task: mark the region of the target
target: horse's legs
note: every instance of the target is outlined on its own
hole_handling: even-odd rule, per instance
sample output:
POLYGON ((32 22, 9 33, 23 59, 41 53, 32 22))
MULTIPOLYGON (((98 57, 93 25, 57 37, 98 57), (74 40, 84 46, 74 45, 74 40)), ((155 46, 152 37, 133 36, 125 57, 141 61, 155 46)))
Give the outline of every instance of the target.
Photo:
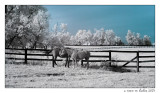
POLYGON ((67 65, 67 61, 65 64, 65 68, 67 65))
POLYGON ((56 55, 54 64, 57 65, 56 60, 57 60, 57 56, 56 55))
POLYGON ((68 67, 69 69, 70 58, 69 56, 68 59, 68 67))
POLYGON ((66 67, 68 63, 68 57, 66 57, 66 61, 65 66, 66 67))
POLYGON ((87 63, 87 70, 89 67, 89 59, 88 58, 86 59, 87 63))
POLYGON ((81 67, 83 67, 83 60, 81 60, 81 67))
POLYGON ((76 67, 78 67, 78 61, 76 59, 76 67))
POLYGON ((76 60, 73 60, 74 64, 74 69, 75 67, 76 60))

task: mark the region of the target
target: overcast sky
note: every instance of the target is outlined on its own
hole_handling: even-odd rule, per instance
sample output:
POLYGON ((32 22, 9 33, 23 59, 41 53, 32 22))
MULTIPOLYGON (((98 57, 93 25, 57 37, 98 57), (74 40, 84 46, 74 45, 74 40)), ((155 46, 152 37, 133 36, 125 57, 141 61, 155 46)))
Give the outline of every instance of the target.
POLYGON ((155 6, 151 5, 46 5, 43 7, 46 7, 50 16, 50 29, 52 28, 54 24, 58 23, 60 26, 60 23, 64 23, 68 25, 67 26, 68 30, 67 31, 74 35, 75 34, 76 34, 79 29, 84 29, 88 30, 90 29, 93 33, 95 28, 97 29, 104 28, 105 30, 110 29, 112 29, 118 37, 119 35, 123 41, 126 42, 125 37, 129 29, 130 30, 136 33, 140 33, 141 37, 142 37, 145 35, 147 35, 151 37, 152 43, 156 42, 155 41, 155 6))

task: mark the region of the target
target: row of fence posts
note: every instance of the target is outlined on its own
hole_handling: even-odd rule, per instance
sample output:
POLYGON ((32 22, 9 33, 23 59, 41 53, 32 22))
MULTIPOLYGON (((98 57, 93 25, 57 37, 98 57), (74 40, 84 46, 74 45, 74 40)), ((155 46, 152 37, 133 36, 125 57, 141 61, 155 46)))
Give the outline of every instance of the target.
MULTIPOLYGON (((137 56, 136 54, 137 58, 137 72, 139 72, 139 51, 137 51, 137 56)), ((111 67, 112 66, 111 61, 112 63, 111 52, 112 51, 109 51, 109 66, 111 67)), ((25 50, 25 60, 24 64, 27 64, 27 47, 25 50)), ((54 60, 53 60, 52 61, 52 65, 54 68, 54 60)), ((83 59, 81 62, 81 66, 83 66, 83 59)), ((53 56, 52 58, 53 59, 53 56)))

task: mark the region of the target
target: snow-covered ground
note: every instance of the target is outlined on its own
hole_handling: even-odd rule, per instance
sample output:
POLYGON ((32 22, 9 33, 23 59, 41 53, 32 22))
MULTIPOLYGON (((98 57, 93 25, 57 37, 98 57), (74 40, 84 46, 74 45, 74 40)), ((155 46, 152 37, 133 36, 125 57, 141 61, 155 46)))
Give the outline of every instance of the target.
MULTIPOLYGON (((88 70, 85 68, 81 68, 80 65, 74 69, 72 65, 69 69, 64 67, 64 62, 57 62, 58 66, 54 68, 52 68, 52 66, 51 62, 47 62, 43 61, 44 62, 39 62, 37 63, 42 63, 41 65, 37 64, 35 65, 31 64, 27 65, 19 64, 6 64, 5 67, 5 84, 6 88, 12 88, 16 87, 19 88, 34 87, 43 88, 47 88, 76 87, 81 87, 79 88, 86 87, 91 87, 112 88, 154 88, 155 86, 155 69, 153 68, 140 68, 140 72, 138 73, 136 72, 136 68, 125 68, 119 69, 99 67, 103 64, 101 63, 90 63, 90 67, 88 70)), ((130 54, 126 53, 113 53, 112 56, 113 59, 129 60, 136 56, 134 53, 130 54)), ((118 50, 154 50, 154 48, 122 48, 118 50)), ((140 65, 151 66, 155 66, 154 62, 152 62, 147 63, 140 63, 140 65)), ((90 54, 95 55, 108 55, 108 53, 99 53, 93 52, 90 54)), ((146 55, 144 56, 151 55, 156 55, 153 53, 145 53, 139 55, 146 55)), ((133 64, 128 64, 136 67, 136 63, 131 63, 133 64)), ((146 60, 154 60, 154 58, 149 58, 146 60)), ((118 65, 121 63, 117 63, 118 65)), ((99 58, 94 58, 97 59, 99 58)), ((144 59, 139 59, 142 60, 144 59)))
POLYGON ((69 67, 71 68, 66 68, 63 66, 52 68, 51 65, 46 66, 42 66, 36 65, 35 66, 31 65, 22 65, 6 64, 5 83, 6 88, 10 88, 8 87, 15 88, 41 88, 51 88, 70 87, 81 87, 79 88, 86 87, 92 87, 111 88, 154 88, 155 86, 155 71, 153 68, 141 69, 141 72, 138 73, 133 70, 133 72, 131 69, 119 71, 113 71, 102 69, 91 68, 87 70, 86 68, 82 68, 78 67, 77 68, 69 67))

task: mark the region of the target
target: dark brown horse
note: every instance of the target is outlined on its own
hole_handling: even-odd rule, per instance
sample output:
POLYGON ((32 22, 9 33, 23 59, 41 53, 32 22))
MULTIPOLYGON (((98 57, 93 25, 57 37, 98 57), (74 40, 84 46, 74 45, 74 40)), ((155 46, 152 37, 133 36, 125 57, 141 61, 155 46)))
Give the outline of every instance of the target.
POLYGON ((74 49, 68 48, 61 48, 61 50, 59 52, 60 57, 65 58, 66 58, 66 62, 65 67, 68 66, 69 67, 70 58, 72 54, 73 50, 74 49))
POLYGON ((54 47, 51 51, 47 51, 45 54, 47 55, 52 52, 53 61, 52 62, 52 66, 55 67, 53 66, 58 64, 56 62, 57 58, 57 57, 66 58, 65 68, 67 65, 69 68, 69 63, 72 52, 72 49, 68 48, 60 47, 62 48, 58 47, 54 47))

